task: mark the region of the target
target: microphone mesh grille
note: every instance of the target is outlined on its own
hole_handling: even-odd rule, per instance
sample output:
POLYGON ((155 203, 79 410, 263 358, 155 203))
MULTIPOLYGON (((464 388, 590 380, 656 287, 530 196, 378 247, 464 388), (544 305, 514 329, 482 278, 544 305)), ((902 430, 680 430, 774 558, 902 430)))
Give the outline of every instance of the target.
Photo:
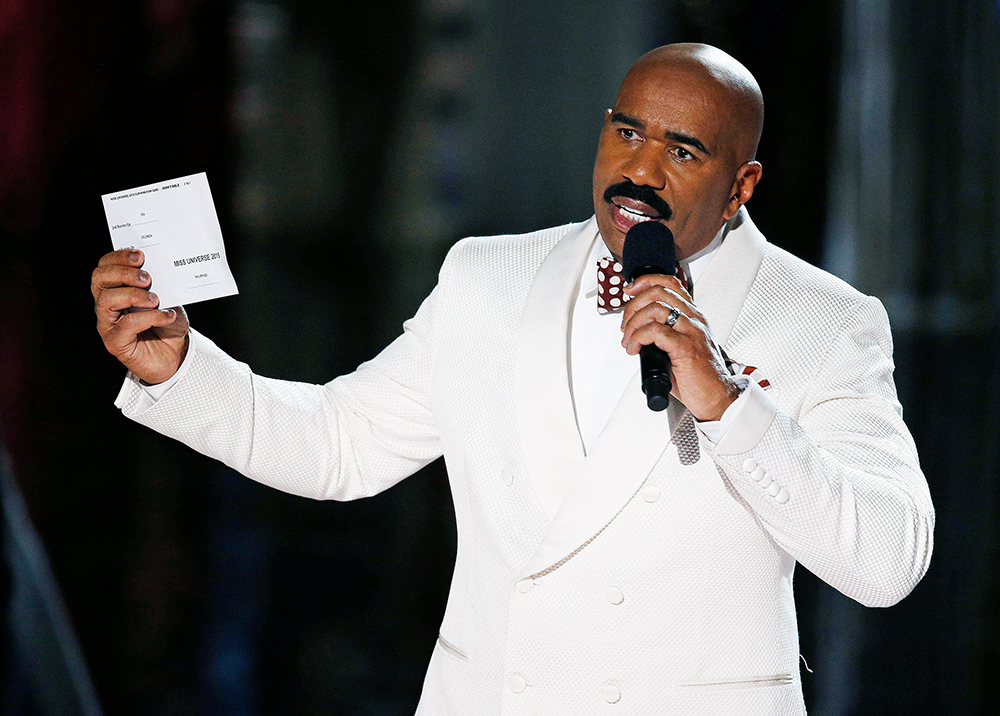
POLYGON ((664 225, 655 221, 647 221, 635 225, 627 231, 623 249, 622 263, 625 279, 630 282, 636 278, 635 271, 645 269, 639 275, 646 273, 658 273, 672 276, 676 270, 676 252, 672 232, 664 225))

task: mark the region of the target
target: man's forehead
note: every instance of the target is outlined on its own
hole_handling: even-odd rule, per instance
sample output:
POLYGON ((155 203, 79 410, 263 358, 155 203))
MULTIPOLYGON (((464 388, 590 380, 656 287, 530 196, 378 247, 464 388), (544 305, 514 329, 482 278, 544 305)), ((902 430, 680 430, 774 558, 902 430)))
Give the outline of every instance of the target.
POLYGON ((666 108, 671 106, 690 105, 701 105, 705 111, 709 112, 731 102, 731 98, 724 88, 708 74, 694 70, 666 65, 637 67, 627 75, 619 91, 617 103, 639 103, 666 108))
POLYGON ((724 94, 696 80, 679 76, 680 73, 644 73, 632 77, 623 84, 611 114, 612 119, 657 132, 698 136, 702 141, 713 140, 719 133, 724 118, 730 113, 724 94))

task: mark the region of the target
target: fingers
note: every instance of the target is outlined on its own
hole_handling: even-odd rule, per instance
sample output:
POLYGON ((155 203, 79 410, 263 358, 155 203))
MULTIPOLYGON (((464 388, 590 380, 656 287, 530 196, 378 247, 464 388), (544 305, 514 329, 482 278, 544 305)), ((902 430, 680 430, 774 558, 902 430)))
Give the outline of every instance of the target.
POLYGON ((623 335, 622 344, 630 355, 638 353, 642 345, 655 343, 663 349, 669 351, 678 337, 690 333, 696 319, 686 314, 680 306, 664 301, 652 301, 634 313, 630 319, 622 326, 623 335))
MULTIPOLYGON (((686 332, 691 328, 690 321, 704 322, 703 318, 691 301, 689 295, 672 277, 665 286, 654 282, 636 295, 626 304, 622 318, 623 345, 630 354, 637 353, 641 345, 655 342, 662 348, 667 349, 662 343, 668 331, 686 332), (661 336, 659 340, 653 341, 656 334, 661 336), (646 327, 652 327, 657 332, 652 332, 646 327)), ((628 288, 637 289, 641 288, 637 281, 628 288)))
POLYGON ((631 321, 636 314, 651 304, 662 304, 671 307, 675 306, 684 314, 694 314, 698 311, 686 294, 669 287, 654 285, 631 298, 625 305, 622 315, 623 326, 631 321))
POLYGON ((144 256, 141 250, 133 249, 122 249, 103 255, 99 261, 98 265, 102 267, 109 265, 124 265, 141 266, 144 261, 144 256))
POLYGON ((159 300, 156 294, 142 287, 149 284, 149 278, 147 274, 144 279, 139 276, 129 283, 121 283, 126 280, 120 277, 110 277, 106 279, 96 279, 92 285, 92 291, 95 301, 95 311, 97 315, 99 330, 101 325, 118 321, 121 316, 132 308, 149 309, 158 307, 159 300))
POLYGON ((626 285, 624 289, 626 294, 636 296, 651 288, 658 286, 672 290, 683 296, 687 301, 691 301, 691 296, 677 277, 672 275, 647 274, 636 278, 633 282, 626 285))
POLYGON ((102 334, 107 350, 120 359, 128 358, 137 345, 136 336, 150 329, 165 327, 175 322, 178 318, 178 311, 172 308, 167 310, 140 311, 123 313, 117 321, 108 325, 102 334))
POLYGON ((151 282, 150 274, 140 268, 144 260, 143 252, 135 250, 120 250, 104 255, 99 261, 98 266, 92 273, 91 290, 94 298, 98 330, 104 340, 120 341, 122 336, 128 335, 132 337, 143 330, 172 322, 176 316, 160 311, 148 311, 158 306, 159 300, 155 293, 148 290, 151 282), (132 309, 145 309, 138 312, 132 309))
POLYGON ((624 293, 632 298, 625 305, 623 316, 623 326, 630 321, 634 315, 647 305, 653 302, 659 301, 676 307, 684 313, 690 314, 697 313, 691 296, 675 276, 655 275, 647 275, 640 277, 624 287, 624 293))
POLYGON ((141 289, 123 287, 114 289, 108 289, 101 291, 95 303, 98 330, 102 333, 112 325, 117 323, 124 317, 133 313, 133 308, 137 312, 148 312, 158 306, 159 298, 155 293, 141 289))
POLYGON ((98 320, 99 329, 104 325, 116 322, 122 314, 133 308, 149 309, 158 306, 158 298, 148 290, 151 280, 150 274, 140 268, 145 258, 139 250, 121 250, 104 255, 100 260, 97 267, 92 273, 91 288, 98 320))
POLYGON ((105 255, 100 259, 98 266, 92 273, 91 287, 93 295, 96 301, 101 291, 121 286, 134 286, 139 287, 148 285, 150 280, 149 274, 140 268, 144 260, 141 251, 117 251, 105 255))

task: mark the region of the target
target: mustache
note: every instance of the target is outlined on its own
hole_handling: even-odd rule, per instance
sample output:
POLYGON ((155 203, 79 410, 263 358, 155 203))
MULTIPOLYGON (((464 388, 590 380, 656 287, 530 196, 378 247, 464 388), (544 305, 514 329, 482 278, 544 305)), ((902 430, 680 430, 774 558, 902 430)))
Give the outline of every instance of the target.
POLYGON ((630 181, 624 181, 608 187, 604 193, 603 197, 606 202, 611 203, 614 197, 624 197, 647 204, 665 221, 669 220, 672 215, 672 210, 667 202, 658 195, 650 187, 636 185, 630 181))

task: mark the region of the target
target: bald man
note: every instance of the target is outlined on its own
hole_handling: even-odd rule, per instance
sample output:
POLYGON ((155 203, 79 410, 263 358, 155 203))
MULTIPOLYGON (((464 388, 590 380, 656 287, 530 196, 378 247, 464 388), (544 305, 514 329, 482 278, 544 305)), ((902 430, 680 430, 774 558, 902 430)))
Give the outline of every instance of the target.
POLYGON ((109 350, 131 370, 117 402, 126 415, 278 489, 320 499, 355 499, 386 489, 443 454, 457 514, 458 552, 448 605, 427 672, 418 714, 804 714, 792 582, 796 562, 863 605, 888 606, 905 596, 923 576, 931 556, 933 505, 893 388, 890 331, 882 304, 766 242, 744 209, 762 172, 754 157, 764 111, 758 86, 746 69, 721 51, 697 44, 655 49, 632 67, 603 123, 593 176, 595 215, 587 221, 522 235, 464 239, 448 253, 435 288, 397 339, 373 360, 323 386, 260 378, 188 326, 182 309, 129 312, 130 307, 157 308, 139 251, 105 255, 92 276, 99 330, 109 350), (673 231, 681 274, 643 276, 626 288, 623 311, 620 279, 611 275, 629 229, 643 220, 663 223, 673 231), (651 343, 672 359, 673 395, 662 413, 649 410, 639 386, 637 350, 651 343))

